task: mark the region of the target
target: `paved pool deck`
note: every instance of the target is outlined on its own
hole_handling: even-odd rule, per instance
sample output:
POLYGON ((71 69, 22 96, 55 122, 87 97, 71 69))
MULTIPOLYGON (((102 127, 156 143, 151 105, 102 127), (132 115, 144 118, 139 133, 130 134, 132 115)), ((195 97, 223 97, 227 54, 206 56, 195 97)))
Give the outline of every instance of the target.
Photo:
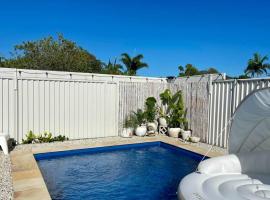
MULTIPOLYGON (((44 180, 38 166, 33 154, 60 151, 88 148, 100 147, 117 145, 126 144, 133 144, 138 143, 160 141, 194 152, 204 155, 209 149, 209 145, 206 145, 202 143, 194 144, 189 143, 185 143, 176 138, 173 138, 162 135, 158 135, 153 137, 137 137, 135 136, 131 138, 113 137, 92 139, 76 140, 61 142, 38 144, 23 145, 19 145, 10 153, 12 168, 12 173, 14 196, 14 200, 47 200, 51 199, 50 195, 48 191, 44 180)), ((223 155, 227 152, 225 150, 215 147, 209 152, 208 156, 213 157, 223 155)))

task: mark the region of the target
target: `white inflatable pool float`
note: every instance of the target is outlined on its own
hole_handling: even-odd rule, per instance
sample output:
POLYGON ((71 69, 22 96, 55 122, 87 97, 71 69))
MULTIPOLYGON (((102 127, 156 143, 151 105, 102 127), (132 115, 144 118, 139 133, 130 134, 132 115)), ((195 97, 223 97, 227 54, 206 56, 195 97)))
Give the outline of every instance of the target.
POLYGON ((189 200, 265 200, 270 199, 270 88, 257 90, 244 99, 235 111, 229 136, 229 155, 222 156, 209 159, 203 161, 199 164, 197 172, 192 173, 183 178, 178 188, 178 199, 189 200))

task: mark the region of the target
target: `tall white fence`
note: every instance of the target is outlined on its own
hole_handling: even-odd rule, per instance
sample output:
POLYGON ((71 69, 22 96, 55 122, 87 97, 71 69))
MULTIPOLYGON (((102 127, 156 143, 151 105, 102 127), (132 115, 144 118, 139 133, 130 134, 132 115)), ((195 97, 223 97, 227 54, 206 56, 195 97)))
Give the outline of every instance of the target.
POLYGON ((229 128, 229 121, 239 103, 250 93, 254 90, 259 88, 270 87, 270 79, 223 80, 223 76, 212 75, 178 78, 171 82, 164 78, 117 76, 97 74, 59 72, 49 71, 20 70, 5 68, 0 68, 0 132, 7 132, 20 143, 30 129, 35 133, 41 133, 45 131, 49 131, 54 135, 62 134, 72 139, 91 138, 114 136, 118 136, 122 129, 123 122, 126 116, 131 112, 143 107, 145 99, 149 96, 153 96, 157 98, 159 104, 159 94, 169 87, 174 92, 180 90, 183 92, 185 103, 188 113, 189 126, 193 129, 193 134, 200 137, 203 142, 223 147, 227 147, 227 143, 229 128))
POLYGON ((7 132, 20 143, 30 129, 35 133, 41 133, 45 131, 49 131, 54 135, 64 134, 71 139, 92 138, 114 136, 118 136, 119 110, 119 82, 123 81, 132 82, 160 82, 166 79, 154 78, 129 77, 95 74, 75 73, 35 71, 31 70, 21 70, 0 68, 0 132, 7 132))
POLYGON ((227 147, 228 136, 230 125, 230 120, 235 110, 241 101, 249 94, 253 91, 261 88, 270 87, 270 78, 264 79, 254 79, 232 80, 224 80, 214 81, 210 89, 210 93, 209 116, 209 130, 207 136, 207 143, 212 144, 223 147, 227 147))

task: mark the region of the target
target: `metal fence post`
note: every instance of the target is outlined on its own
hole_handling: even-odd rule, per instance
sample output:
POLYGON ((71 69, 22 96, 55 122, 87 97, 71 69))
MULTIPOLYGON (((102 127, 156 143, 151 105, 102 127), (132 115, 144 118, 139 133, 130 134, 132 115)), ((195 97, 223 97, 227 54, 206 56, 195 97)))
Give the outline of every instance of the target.
POLYGON ((19 110, 18 105, 18 84, 17 69, 15 69, 14 82, 14 136, 17 142, 19 140, 18 127, 18 108, 19 110))
POLYGON ((232 97, 231 102, 232 102, 231 105, 231 116, 232 118, 236 105, 236 91, 237 83, 237 79, 234 79, 234 81, 232 87, 232 92, 231 99, 232 97))
POLYGON ((211 130, 212 113, 212 83, 213 85, 212 80, 212 75, 210 74, 208 78, 208 119, 207 134, 207 143, 209 143, 210 144, 211 130))

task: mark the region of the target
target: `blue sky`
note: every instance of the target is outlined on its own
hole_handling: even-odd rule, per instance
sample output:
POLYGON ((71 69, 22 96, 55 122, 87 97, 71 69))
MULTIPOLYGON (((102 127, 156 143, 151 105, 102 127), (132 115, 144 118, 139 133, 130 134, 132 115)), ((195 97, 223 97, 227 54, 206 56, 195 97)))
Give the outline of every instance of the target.
POLYGON ((270 0, 225 0, 221 1, 215 0, 135 0, 131 1, 123 0, 6 0, 0 0, 0 28, 0 51, 2 55, 8 56, 14 45, 23 41, 39 39, 49 35, 56 35, 56 33, 63 33, 65 37, 74 41, 103 61, 116 58, 124 52, 134 55, 141 53, 145 56, 145 62, 149 63, 149 68, 139 71, 139 75, 152 76, 158 76, 177 75, 178 71, 177 66, 192 63, 200 69, 215 67, 222 72, 232 75, 238 75, 242 73, 248 60, 255 51, 270 56, 270 0))

